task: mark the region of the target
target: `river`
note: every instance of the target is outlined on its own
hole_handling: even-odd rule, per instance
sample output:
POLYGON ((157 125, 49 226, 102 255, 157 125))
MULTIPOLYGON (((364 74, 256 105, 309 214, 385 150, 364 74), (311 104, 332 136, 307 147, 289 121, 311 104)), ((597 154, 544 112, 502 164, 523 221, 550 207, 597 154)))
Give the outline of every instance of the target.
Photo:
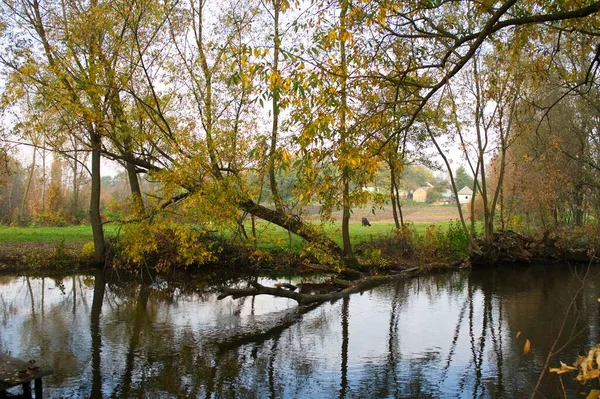
MULTIPOLYGON (((530 397, 545 366, 549 349, 565 347, 550 359, 549 365, 556 368, 560 359, 568 364, 600 342, 600 268, 574 268, 564 265, 448 272, 416 277, 386 285, 298 314, 292 300, 266 296, 219 300, 210 280, 203 276, 192 276, 183 283, 160 281, 140 284, 90 275, 70 275, 59 279, 47 277, 0 276, 0 351, 25 360, 36 359, 54 368, 54 375, 44 378, 44 392, 47 397, 162 398, 359 398, 530 397), (523 353, 526 340, 532 345, 529 353, 523 353)), ((580 397, 594 386, 580 386, 573 373, 559 376, 546 372, 541 380, 539 397, 580 397)))

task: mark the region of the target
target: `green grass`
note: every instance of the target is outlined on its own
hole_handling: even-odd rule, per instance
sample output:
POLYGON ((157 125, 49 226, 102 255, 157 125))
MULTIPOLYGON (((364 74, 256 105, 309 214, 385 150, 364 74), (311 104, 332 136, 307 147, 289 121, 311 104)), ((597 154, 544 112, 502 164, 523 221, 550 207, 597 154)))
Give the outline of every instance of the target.
MULTIPOLYGON (((14 243, 27 242, 59 242, 63 240, 66 242, 73 242, 84 243, 92 240, 92 231, 90 225, 59 227, 11 227, 2 225, 0 228, 0 242, 14 243)), ((112 226, 105 226, 105 231, 111 232, 116 228, 112 226)))
MULTIPOLYGON (((63 240, 67 243, 84 243, 92 240, 92 231, 89 225, 82 226, 52 227, 16 227, 0 226, 0 242, 10 243, 33 242, 59 242, 63 240)), ((258 246, 262 249, 286 248, 290 246, 290 237, 287 231, 275 225, 259 220, 256 224, 258 239, 258 246)), ((373 222, 371 227, 364 227, 359 223, 350 223, 350 231, 352 245, 362 242, 366 242, 387 237, 391 234, 395 227, 393 223, 373 222)), ((342 244, 341 223, 323 224, 326 234, 341 246, 342 244)), ((291 239, 291 248, 296 251, 302 249, 302 239, 292 234, 291 239)), ((423 233, 431 223, 418 223, 409 225, 418 232, 423 233)), ((105 225, 105 232, 109 234, 115 232, 118 226, 114 225, 105 225)), ((443 222, 435 224, 446 229, 450 222, 443 222)), ((229 237, 232 232, 223 232, 224 236, 229 237)), ((250 227, 248 223, 247 231, 250 235, 250 227)))
MULTIPOLYGON (((295 251, 302 249, 302 240, 298 237, 294 235, 290 236, 287 231, 275 225, 259 220, 256 224, 259 248, 264 249, 284 248, 291 247, 295 251)), ((389 237, 395 228, 394 223, 388 222, 373 222, 370 227, 363 227, 360 222, 350 223, 350 231, 351 241, 353 245, 363 242, 367 242, 389 237)), ((341 223, 337 222, 332 224, 327 224, 323 225, 325 233, 334 240, 338 245, 342 245, 341 223)), ((419 233, 423 233, 433 223, 411 223, 409 227, 419 233)), ((444 230, 452 223, 448 221, 434 224, 444 230)), ((246 225, 247 233, 250 234, 250 225, 246 225)), ((226 237, 229 234, 225 233, 226 237)))

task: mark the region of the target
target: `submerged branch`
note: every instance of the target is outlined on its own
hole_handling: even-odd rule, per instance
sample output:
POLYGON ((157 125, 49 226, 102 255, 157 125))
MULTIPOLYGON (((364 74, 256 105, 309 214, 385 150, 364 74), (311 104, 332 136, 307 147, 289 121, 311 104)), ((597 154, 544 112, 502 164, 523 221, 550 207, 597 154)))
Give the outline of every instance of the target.
POLYGON ((265 295, 269 295, 293 299, 301 305, 316 303, 321 303, 329 301, 336 300, 349 296, 351 294, 361 292, 387 282, 398 280, 407 277, 419 269, 417 268, 411 268, 394 275, 376 276, 366 277, 352 282, 335 278, 330 279, 330 283, 339 287, 338 291, 322 294, 304 294, 278 287, 266 287, 256 282, 252 283, 250 288, 242 289, 224 289, 217 299, 223 299, 229 297, 238 298, 246 296, 265 295))

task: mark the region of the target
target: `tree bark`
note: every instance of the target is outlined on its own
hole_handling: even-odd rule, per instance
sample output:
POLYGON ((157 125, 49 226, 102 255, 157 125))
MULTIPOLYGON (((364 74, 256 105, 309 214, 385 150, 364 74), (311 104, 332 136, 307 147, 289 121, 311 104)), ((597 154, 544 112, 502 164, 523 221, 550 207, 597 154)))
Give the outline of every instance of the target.
POLYGON ((289 231, 310 242, 319 243, 332 254, 341 258, 344 253, 340 247, 331 239, 326 236, 309 225, 304 223, 297 217, 289 215, 287 213, 274 210, 256 203, 249 198, 239 203, 240 208, 252 215, 264 220, 268 221, 289 231))
POLYGON ((278 64, 279 60, 280 45, 279 26, 279 16, 281 9, 281 0, 273 0, 274 10, 274 34, 273 38, 274 44, 274 57, 272 67, 272 74, 277 77, 272 80, 272 106, 273 118, 271 138, 269 153, 269 176, 270 186, 275 207, 279 211, 283 211, 283 202, 279 192, 276 178, 275 161, 276 156, 280 108, 279 102, 280 94, 280 80, 278 64))
POLYGON ((91 146, 91 182, 90 205, 89 210, 90 222, 92 229, 94 246, 95 250, 94 255, 94 263, 96 267, 103 267, 105 260, 105 246, 100 209, 101 179, 100 170, 101 148, 101 140, 99 135, 95 132, 90 132, 91 146))
POLYGON ((27 201, 29 194, 31 185, 33 178, 34 171, 36 164, 36 150, 34 147, 33 154, 33 158, 32 162, 28 176, 27 181, 21 202, 21 205, 19 211, 19 224, 21 225, 25 224, 25 209, 27 205, 27 201))
MULTIPOLYGON (((350 200, 350 167, 345 164, 342 168, 342 235, 344 258, 344 262, 349 263, 355 263, 350 237, 349 227, 351 214, 350 209, 351 205, 350 200)), ((346 157, 349 151, 348 134, 346 121, 347 113, 347 78, 348 70, 345 41, 342 37, 340 40, 340 47, 341 87, 340 95, 341 99, 340 124, 340 142, 342 157, 346 157)), ((340 28, 345 31, 346 21, 346 17, 349 5, 347 0, 342 0, 340 15, 340 28)))

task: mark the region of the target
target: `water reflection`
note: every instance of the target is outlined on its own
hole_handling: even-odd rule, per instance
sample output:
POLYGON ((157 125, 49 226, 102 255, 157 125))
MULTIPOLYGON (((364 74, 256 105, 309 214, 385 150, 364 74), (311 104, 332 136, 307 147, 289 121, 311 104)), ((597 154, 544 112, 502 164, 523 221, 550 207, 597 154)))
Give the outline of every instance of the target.
MULTIPOLYGON (((50 363, 56 372, 44 382, 48 397, 126 398, 131 397, 268 398, 445 397, 530 397, 551 349, 565 348, 549 362, 554 367, 561 360, 571 363, 577 355, 599 342, 597 290, 600 269, 592 269, 580 295, 571 303, 581 285, 582 275, 564 266, 560 268, 539 267, 437 274, 392 284, 315 308, 296 309, 294 301, 264 297, 218 300, 205 283, 202 289, 169 283, 145 284, 106 281, 103 276, 71 276, 60 279, 0 276, 1 351, 24 359, 35 358, 50 363), (531 354, 523 355, 525 338, 532 342, 531 354), (564 316, 570 304, 573 311, 564 316), (564 321, 563 334, 557 339, 564 321)), ((562 383, 573 398, 583 389, 574 380, 574 376, 543 375, 539 391, 546 397, 562 396, 562 383)))

